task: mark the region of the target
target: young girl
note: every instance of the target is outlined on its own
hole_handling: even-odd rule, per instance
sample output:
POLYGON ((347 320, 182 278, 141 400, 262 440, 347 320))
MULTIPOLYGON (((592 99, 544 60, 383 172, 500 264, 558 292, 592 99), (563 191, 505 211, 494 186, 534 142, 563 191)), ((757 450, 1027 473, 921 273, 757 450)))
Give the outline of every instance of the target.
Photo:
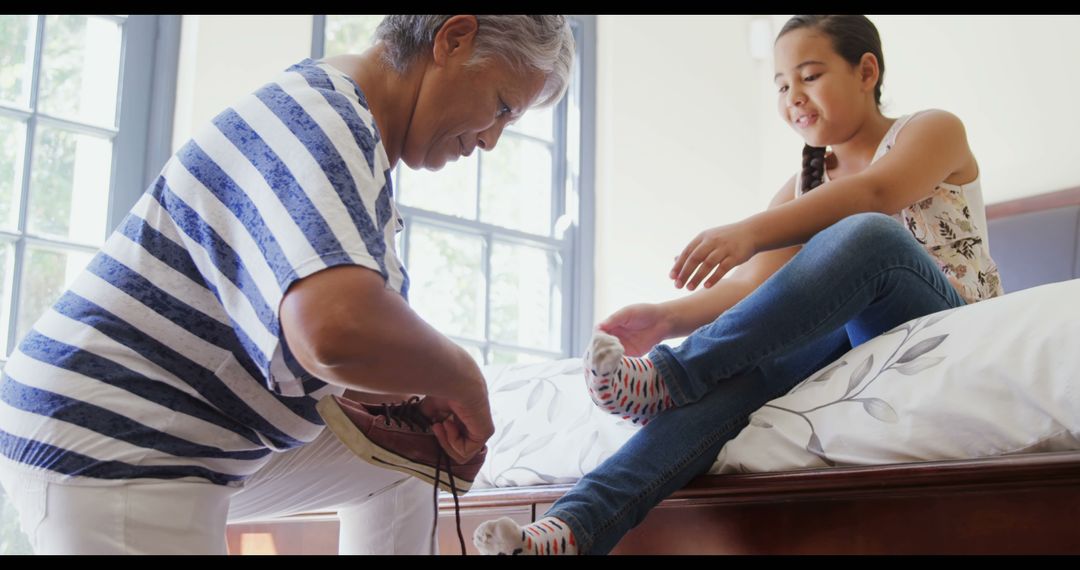
POLYGON ((585 357, 587 386, 595 404, 644 426, 622 449, 584 478, 536 523, 522 527, 507 518, 483 523, 473 537, 481 553, 532 554, 606 553, 660 501, 711 467, 721 448, 747 424, 749 414, 855 346, 913 318, 993 297, 1003 292, 986 244, 986 229, 977 164, 969 148, 962 123, 947 111, 931 110, 896 119, 883 116, 879 108, 884 65, 877 28, 863 16, 796 16, 787 22, 774 44, 779 115, 805 140, 802 171, 781 188, 767 210, 737 223, 703 231, 679 254, 670 275, 677 287, 705 288, 692 296, 660 304, 639 304, 623 308, 601 323, 585 357), (658 343, 663 339, 690 334, 676 349, 658 343), (734 267, 740 268, 728 279, 719 279, 734 267))

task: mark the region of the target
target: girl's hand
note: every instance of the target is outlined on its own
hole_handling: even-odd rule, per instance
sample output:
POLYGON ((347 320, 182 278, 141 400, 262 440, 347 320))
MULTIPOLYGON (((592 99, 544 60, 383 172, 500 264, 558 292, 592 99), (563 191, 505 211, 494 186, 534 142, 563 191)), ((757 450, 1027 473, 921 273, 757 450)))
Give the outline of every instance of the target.
POLYGON ((669 315, 660 305, 652 304, 635 304, 620 309, 598 325, 597 328, 618 338, 629 356, 642 356, 663 340, 669 337, 672 329, 669 315))
POLYGON ((752 233, 746 225, 738 223, 705 230, 693 239, 677 258, 669 276, 675 280, 675 286, 681 289, 685 283, 689 290, 693 290, 715 268, 716 270, 703 285, 708 289, 732 269, 748 260, 757 252, 752 233))

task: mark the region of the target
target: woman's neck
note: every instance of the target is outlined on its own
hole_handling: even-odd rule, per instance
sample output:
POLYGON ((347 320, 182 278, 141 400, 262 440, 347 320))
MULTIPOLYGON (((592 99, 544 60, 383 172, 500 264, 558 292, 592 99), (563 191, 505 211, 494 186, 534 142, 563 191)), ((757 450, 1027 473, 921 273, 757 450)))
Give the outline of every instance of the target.
POLYGON ((392 169, 401 157, 405 137, 411 123, 423 77, 423 66, 414 62, 404 74, 397 73, 383 58, 386 47, 380 42, 361 54, 350 54, 328 57, 323 60, 351 77, 363 92, 379 132, 392 169))

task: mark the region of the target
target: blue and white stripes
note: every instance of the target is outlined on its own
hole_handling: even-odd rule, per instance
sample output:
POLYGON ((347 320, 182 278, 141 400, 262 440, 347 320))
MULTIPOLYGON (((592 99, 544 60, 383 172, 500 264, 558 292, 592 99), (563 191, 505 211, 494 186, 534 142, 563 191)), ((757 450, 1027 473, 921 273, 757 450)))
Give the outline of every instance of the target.
POLYGON ((394 206, 388 159, 360 89, 351 79, 331 67, 305 60, 221 114, 183 145, 81 275, 36 324, 12 356, 0 381, 0 459, 90 483, 111 484, 134 478, 196 478, 233 486, 258 469, 273 451, 289 450, 315 438, 324 426, 313 408, 319 396, 344 391, 305 375, 281 339, 278 309, 285 291, 295 281, 332 266, 355 263, 379 272, 393 290, 407 297, 408 277, 393 246, 399 216, 394 206))

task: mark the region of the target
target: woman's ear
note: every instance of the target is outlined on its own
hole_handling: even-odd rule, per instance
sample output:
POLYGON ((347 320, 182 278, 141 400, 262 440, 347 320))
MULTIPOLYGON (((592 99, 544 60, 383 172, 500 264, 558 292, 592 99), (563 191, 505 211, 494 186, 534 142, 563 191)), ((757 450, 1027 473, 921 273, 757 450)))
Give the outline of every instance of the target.
POLYGON ((433 44, 433 60, 438 65, 443 66, 452 58, 459 58, 463 56, 471 56, 478 27, 478 23, 475 15, 456 15, 447 20, 436 34, 433 44))

